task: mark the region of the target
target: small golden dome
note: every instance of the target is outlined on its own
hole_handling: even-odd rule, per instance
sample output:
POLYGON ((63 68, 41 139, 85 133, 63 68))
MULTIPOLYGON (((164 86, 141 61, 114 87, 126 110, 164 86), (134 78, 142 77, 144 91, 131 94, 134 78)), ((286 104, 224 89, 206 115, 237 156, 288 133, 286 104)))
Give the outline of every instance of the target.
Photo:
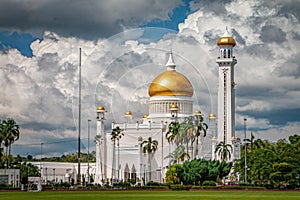
POLYGON ((223 37, 219 38, 219 39, 217 43, 218 46, 230 46, 234 47, 236 44, 235 40, 231 37, 223 37))
POLYGON ((132 116, 132 112, 131 111, 127 111, 125 114, 125 116, 132 116))
POLYGON ((178 110, 178 108, 177 104, 172 104, 170 107, 171 112, 172 111, 174 111, 178 110))
POLYGON ((235 40, 233 38, 229 33, 227 29, 227 28, 226 26, 226 30, 225 32, 218 40, 217 45, 220 46, 230 46, 234 47, 236 44, 235 40))
POLYGON ((201 111, 197 109, 194 111, 194 115, 201 115, 201 111))
POLYGON ((216 117, 217 116, 213 113, 210 113, 209 118, 210 119, 215 119, 216 117))
POLYGON ((143 117, 143 118, 147 118, 148 116, 148 114, 144 114, 143 117))
POLYGON ((192 97, 193 95, 193 88, 190 82, 185 76, 180 73, 175 71, 176 70, 169 70, 162 73, 155 78, 150 85, 149 90, 148 88, 148 93, 150 97, 157 96, 185 96, 192 97))
POLYGON ((101 112, 105 111, 105 110, 104 106, 98 106, 97 108, 97 112, 101 112))

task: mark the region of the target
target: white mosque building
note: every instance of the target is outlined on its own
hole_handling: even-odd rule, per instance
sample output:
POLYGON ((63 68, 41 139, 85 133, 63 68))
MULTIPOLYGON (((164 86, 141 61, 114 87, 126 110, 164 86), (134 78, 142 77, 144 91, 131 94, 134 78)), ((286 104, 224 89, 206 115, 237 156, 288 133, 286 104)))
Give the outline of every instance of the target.
MULTIPOLYGON (((146 182, 150 181, 149 170, 151 171, 151 180, 158 182, 164 182, 165 175, 171 159, 167 158, 174 148, 166 139, 166 134, 169 123, 173 121, 182 122, 186 117, 202 113, 198 110, 194 110, 192 98, 194 92, 193 87, 188 78, 182 74, 176 71, 176 65, 171 52, 166 67, 166 71, 160 74, 153 80, 148 89, 149 99, 149 113, 144 115, 142 119, 132 122, 132 111, 125 112, 126 120, 121 123, 116 123, 112 122, 111 131, 104 128, 105 115, 106 109, 101 105, 97 109, 96 161, 95 183, 102 184, 106 181, 113 180, 119 181, 137 178, 146 182), (142 152, 141 143, 150 137, 158 142, 157 149, 153 155, 151 161, 151 169, 148 165, 147 155, 142 152), (114 142, 110 139, 112 130, 118 127, 122 130, 122 138, 114 142)), ((235 135, 234 131, 235 121, 235 97, 234 66, 237 62, 233 54, 233 48, 235 45, 235 41, 226 30, 223 36, 219 39, 217 44, 220 47, 219 56, 216 61, 219 66, 218 108, 218 115, 211 113, 209 116, 209 128, 206 137, 200 137, 198 148, 198 153, 195 157, 207 159, 220 159, 214 153, 217 144, 223 141, 235 147, 235 135)), ((235 148, 231 160, 238 158, 238 153, 236 153, 239 148, 235 148)))

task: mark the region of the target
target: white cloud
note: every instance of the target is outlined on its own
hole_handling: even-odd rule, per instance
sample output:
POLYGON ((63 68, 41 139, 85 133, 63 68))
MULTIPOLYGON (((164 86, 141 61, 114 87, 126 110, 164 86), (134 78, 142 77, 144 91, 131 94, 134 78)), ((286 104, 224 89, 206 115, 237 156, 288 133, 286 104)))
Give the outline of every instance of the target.
MULTIPOLYGON (((234 53, 238 61, 235 73, 237 85, 237 125, 239 129, 243 124, 243 116, 247 117, 247 126, 259 136, 272 138, 285 137, 291 134, 289 127, 299 127, 298 123, 290 124, 291 118, 282 117, 281 130, 272 133, 279 124, 274 124, 274 111, 287 112, 291 109, 300 109, 296 100, 300 98, 299 69, 299 59, 300 51, 297 47, 300 42, 295 35, 300 30, 292 27, 299 27, 299 22, 279 13, 280 9, 270 8, 259 1, 246 2, 242 1, 233 1, 223 8, 223 14, 217 14, 204 7, 187 17, 185 21, 179 25, 179 34, 173 32, 158 41, 149 39, 143 35, 147 32, 154 29, 133 29, 113 36, 106 40, 88 41, 72 37, 64 37, 52 32, 46 32, 43 41, 34 41, 31 45, 34 57, 30 58, 22 56, 17 50, 11 50, 0 55, 1 68, 0 80, 5 96, 0 99, 0 109, 2 117, 11 116, 24 126, 24 132, 29 133, 32 128, 31 141, 41 142, 46 135, 50 138, 76 138, 76 132, 74 128, 74 120, 77 124, 78 108, 78 48, 82 47, 82 135, 86 136, 87 119, 95 120, 95 108, 99 105, 105 105, 107 112, 107 127, 113 119, 121 122, 123 113, 130 109, 137 118, 147 112, 147 87, 154 77, 164 70, 168 52, 171 48, 174 53, 178 71, 187 76, 191 81, 195 90, 194 105, 207 115, 211 112, 216 113, 218 69, 215 59, 218 55, 218 48, 216 42, 227 26, 232 30, 237 41, 234 53), (261 35, 281 27, 277 37, 282 36, 280 43, 264 40, 261 35), (241 11, 244 6, 246 11, 241 11), (239 11, 235 9, 238 5, 239 11)), ((24 142, 29 140, 24 134, 24 142)), ((299 121, 299 115, 294 118, 299 121)), ((221 8, 214 6, 215 10, 221 8)))

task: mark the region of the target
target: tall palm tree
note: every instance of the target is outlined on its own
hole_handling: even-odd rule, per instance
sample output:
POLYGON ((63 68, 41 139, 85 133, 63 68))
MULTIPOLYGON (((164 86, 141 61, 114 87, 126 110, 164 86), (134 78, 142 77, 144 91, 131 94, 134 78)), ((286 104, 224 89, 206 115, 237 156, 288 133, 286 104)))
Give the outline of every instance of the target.
POLYGON ((143 153, 147 153, 148 155, 148 175, 149 179, 145 181, 147 181, 147 182, 151 180, 151 159, 153 155, 157 149, 158 145, 158 141, 156 140, 152 140, 151 136, 150 138, 149 136, 148 140, 144 140, 142 143, 143 149, 143 153))
MULTIPOLYGON (((195 130, 194 135, 195 140, 196 138, 196 150, 195 155, 198 155, 198 151, 199 137, 201 136, 201 132, 204 138, 205 137, 207 132, 208 126, 207 124, 203 122, 204 120, 202 115, 195 115, 194 118, 194 123, 196 128, 193 130, 195 130)), ((192 142, 194 142, 193 140, 192 142)))
POLYGON ((11 145, 16 141, 19 139, 19 133, 20 135, 19 128, 19 127, 13 119, 6 119, 8 120, 3 120, 0 127, 1 134, 0 135, 2 135, 1 139, 4 141, 4 145, 6 148, 7 164, 8 168, 10 166, 10 162, 9 158, 11 153, 11 145))
MULTIPOLYGON (((181 143, 186 145, 186 154, 189 155, 189 145, 193 139, 193 129, 194 127, 192 123, 192 115, 191 117, 187 117, 180 125, 181 129, 179 133, 180 133, 181 143)), ((193 147, 191 151, 193 152, 193 147)), ((187 156, 189 157, 191 156, 187 156)))
POLYGON ((168 126, 168 131, 166 133, 166 138, 169 143, 176 142, 174 143, 178 145, 178 141, 179 142, 176 138, 178 137, 178 133, 179 133, 180 126, 179 122, 171 122, 168 126))
POLYGON ((166 138, 169 144, 169 156, 165 157, 168 158, 169 158, 169 165, 171 162, 171 158, 172 154, 171 149, 171 145, 176 144, 176 147, 179 143, 179 139, 178 141, 179 136, 179 132, 180 126, 179 122, 171 122, 168 126, 168 127, 165 137, 166 135, 166 138))
POLYGON ((217 146, 215 150, 215 153, 217 153, 218 157, 219 155, 222 161, 226 161, 231 159, 232 146, 230 144, 226 144, 225 141, 221 141, 223 142, 220 142, 217 146))
POLYGON ((165 157, 166 158, 170 158, 169 165, 173 164, 177 164, 184 161, 185 158, 190 159, 190 158, 189 154, 186 153, 185 148, 183 145, 178 145, 180 146, 177 146, 175 150, 172 153, 165 157))
MULTIPOLYGON (((113 129, 111 135, 111 139, 113 142, 113 148, 112 165, 112 176, 111 174, 112 181, 115 177, 116 179, 116 173, 115 175, 116 169, 116 165, 115 167, 116 163, 115 154, 116 140, 119 147, 119 141, 124 134, 122 132, 123 130, 118 127, 120 126, 117 126, 117 127, 113 129)), ((119 148, 118 149, 119 151, 119 148)))
POLYGON ((188 152, 188 145, 191 144, 191 155, 193 159, 197 154, 198 156, 198 149, 199 139, 200 135, 203 135, 205 138, 208 127, 208 125, 207 124, 202 121, 204 121, 202 115, 193 115, 195 116, 190 116, 186 118, 185 119, 182 123, 181 125, 184 130, 184 140, 186 144, 187 154, 188 152), (194 155, 194 144, 196 141, 196 150, 194 155))

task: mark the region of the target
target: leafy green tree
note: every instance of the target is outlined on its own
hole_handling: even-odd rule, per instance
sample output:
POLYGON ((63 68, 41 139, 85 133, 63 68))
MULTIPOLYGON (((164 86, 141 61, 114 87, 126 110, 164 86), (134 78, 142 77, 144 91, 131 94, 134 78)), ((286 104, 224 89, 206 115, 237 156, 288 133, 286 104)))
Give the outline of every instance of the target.
POLYGON ((151 159, 153 155, 157 149, 158 145, 158 141, 154 140, 152 140, 152 137, 149 137, 148 140, 144 140, 141 145, 142 145, 143 149, 143 153, 147 153, 148 157, 148 174, 149 180, 146 181, 149 181, 151 180, 151 159))
POLYGON ((286 182, 292 179, 292 170, 293 166, 285 162, 281 162, 283 163, 274 163, 273 166, 274 172, 270 174, 270 179, 276 183, 278 186, 278 184, 282 185, 288 183, 286 182))
POLYGON ((32 163, 25 163, 27 162, 20 164, 16 167, 20 169, 20 182, 23 184, 27 184, 28 182, 28 177, 40 177, 40 173, 38 167, 31 164, 32 163))
POLYGON ((214 161, 209 160, 199 159, 195 159, 193 160, 184 162, 183 164, 176 164, 171 166, 167 172, 166 175, 167 180, 169 180, 174 183, 179 183, 181 182, 186 185, 200 185, 205 181, 217 181, 218 178, 223 178, 227 176, 230 172, 232 165, 232 163, 223 161, 221 162, 217 160, 212 160, 214 161))
POLYGON ((175 164, 171 166, 170 167, 166 173, 166 181, 167 183, 178 184, 180 183, 182 179, 183 169, 182 164, 175 164))
MULTIPOLYGON (((300 138, 297 134, 289 137, 289 140, 283 139, 278 140, 276 143, 271 143, 266 140, 257 139, 253 141, 253 146, 247 148, 247 178, 249 182, 259 185, 263 185, 270 184, 276 187, 289 187, 291 188, 299 186, 300 162, 300 138)), ((241 159, 237 161, 234 168, 235 172, 239 172, 243 181, 244 178, 244 168, 245 170, 244 161, 245 157, 242 153, 241 159)))

